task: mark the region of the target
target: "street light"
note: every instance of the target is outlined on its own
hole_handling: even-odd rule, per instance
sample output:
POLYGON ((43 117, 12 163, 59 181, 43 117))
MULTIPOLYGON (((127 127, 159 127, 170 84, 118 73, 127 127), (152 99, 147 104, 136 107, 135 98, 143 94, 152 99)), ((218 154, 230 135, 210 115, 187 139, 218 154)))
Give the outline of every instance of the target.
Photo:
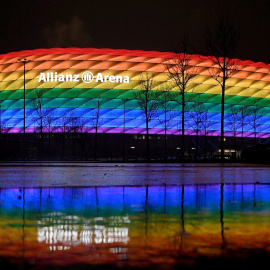
POLYGON ((25 117, 26 119, 25 112, 26 107, 25 102, 25 64, 31 61, 29 60, 27 60, 26 58, 22 60, 20 59, 17 60, 22 63, 23 63, 24 69, 24 123, 23 128, 24 126, 23 130, 24 134, 25 137, 25 117))
POLYGON ((125 158, 125 143, 126 145, 125 141, 126 137, 125 139, 125 130, 126 132, 125 128, 126 120, 126 114, 125 116, 126 112, 126 99, 123 99, 124 110, 124 114, 123 117, 124 115, 123 124, 123 131, 122 135, 123 141, 123 161, 125 158))

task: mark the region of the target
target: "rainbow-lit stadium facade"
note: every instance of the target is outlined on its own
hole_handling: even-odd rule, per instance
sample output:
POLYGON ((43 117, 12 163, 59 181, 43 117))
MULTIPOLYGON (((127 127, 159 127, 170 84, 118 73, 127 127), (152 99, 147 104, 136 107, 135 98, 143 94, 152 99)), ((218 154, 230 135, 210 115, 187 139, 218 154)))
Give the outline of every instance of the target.
MULTIPOLYGON (((28 59, 25 65, 26 117, 26 133, 34 133, 37 126, 34 105, 36 97, 36 92, 39 88, 44 90, 43 103, 44 108, 51 108, 53 119, 51 126, 53 132, 60 132, 61 128, 60 118, 74 116, 84 119, 84 131, 91 133, 95 132, 92 119, 96 99, 102 100, 100 113, 101 125, 98 130, 99 133, 115 133, 142 134, 146 132, 144 115, 137 102, 134 98, 134 91, 141 91, 140 79, 143 73, 151 73, 154 78, 154 84, 153 91, 162 91, 162 86, 168 79, 165 63, 173 55, 169 53, 163 53, 152 51, 138 51, 88 48, 55 48, 51 49, 40 49, 17 52, 0 55, 0 88, 1 122, 2 129, 9 133, 22 133, 24 126, 23 118, 24 114, 24 64, 18 59, 28 59), (75 74, 81 74, 86 71, 91 71, 96 78, 97 74, 112 76, 125 76, 129 77, 129 82, 96 82, 86 83, 82 81, 40 81, 40 73, 75 74)), ((228 126, 228 119, 232 107, 243 106, 259 108, 258 112, 260 124, 256 136, 264 139, 270 135, 270 66, 263 63, 255 63, 251 61, 239 61, 238 70, 226 81, 225 112, 225 136, 233 136, 228 126)), ((207 108, 207 111, 210 121, 208 136, 220 136, 221 100, 221 88, 209 73, 209 67, 215 66, 208 58, 195 55, 190 57, 192 66, 196 66, 199 72, 188 89, 187 95, 197 96, 196 102, 203 102, 207 108)), ((151 134, 164 134, 164 126, 161 122, 163 111, 159 111, 159 117, 154 118, 149 124, 151 134)), ((175 114, 175 117, 167 132, 169 134, 179 134, 180 120, 179 114, 175 114)), ((244 126, 244 137, 254 137, 254 132, 248 120, 244 126)), ((188 123, 190 119, 186 116, 186 134, 194 136, 195 132, 188 123)), ((170 101, 170 108, 174 111, 181 111, 180 105, 175 101, 170 101)), ((176 90, 172 84, 172 90, 176 90)), ((240 129, 237 136, 241 134, 240 129)))

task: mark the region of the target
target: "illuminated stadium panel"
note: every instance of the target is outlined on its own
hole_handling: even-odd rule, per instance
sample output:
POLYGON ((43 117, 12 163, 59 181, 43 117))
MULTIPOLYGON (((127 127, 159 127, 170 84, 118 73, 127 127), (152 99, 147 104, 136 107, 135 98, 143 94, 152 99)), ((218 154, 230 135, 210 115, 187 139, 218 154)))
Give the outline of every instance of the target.
MULTIPOLYGON (((61 119, 75 117, 83 118, 83 132, 94 132, 93 119, 97 100, 101 100, 100 121, 101 125, 97 131, 101 133, 114 133, 141 134, 146 133, 144 114, 134 97, 134 91, 141 91, 140 79, 146 72, 153 75, 154 79, 153 91, 159 91, 161 98, 168 77, 164 63, 171 57, 172 53, 163 53, 152 51, 138 51, 88 48, 83 49, 77 48, 55 48, 51 49, 40 49, 17 52, 0 55, 0 85, 1 119, 2 131, 10 133, 19 133, 23 132, 24 103, 23 99, 24 85, 24 65, 19 59, 31 60, 25 64, 26 114, 26 133, 38 132, 38 127, 35 106, 37 90, 41 88, 44 93, 42 98, 43 108, 50 108, 52 119, 51 127, 53 132, 61 132, 61 119), (59 75, 76 74, 82 75, 86 71, 91 71, 96 79, 98 74, 120 76, 129 76, 129 83, 119 82, 96 82, 86 83, 81 80, 77 81, 58 81, 48 82, 40 81, 40 73, 55 72, 59 75)), ((225 136, 232 136, 232 132, 229 126, 230 113, 234 107, 258 108, 256 136, 264 138, 270 136, 270 65, 248 61, 240 61, 238 69, 226 82, 225 111, 225 136)), ((215 136, 220 136, 221 88, 214 79, 210 76, 208 68, 215 66, 208 58, 195 55, 191 56, 191 65, 196 66, 199 72, 188 88, 187 97, 205 104, 210 121, 208 135, 215 136)), ((170 101, 170 110, 176 112, 167 132, 169 134, 179 134, 180 116, 181 107, 177 101, 170 101)), ((155 117, 149 124, 151 134, 164 134, 164 113, 160 109, 155 117)), ((244 127, 244 136, 254 137, 254 129, 247 117, 244 127)), ((194 135, 195 133, 190 115, 186 113, 186 134, 194 135)), ((236 136, 241 136, 240 127, 236 136)), ((171 85, 172 90, 175 90, 175 86, 171 85)))

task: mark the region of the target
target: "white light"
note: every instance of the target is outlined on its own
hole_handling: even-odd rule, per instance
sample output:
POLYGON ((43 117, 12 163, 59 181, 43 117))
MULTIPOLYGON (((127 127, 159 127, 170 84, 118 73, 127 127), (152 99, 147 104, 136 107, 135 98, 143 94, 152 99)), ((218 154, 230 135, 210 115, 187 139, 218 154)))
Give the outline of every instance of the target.
POLYGON ((135 149, 135 147, 133 146, 131 146, 131 149, 135 149))
MULTIPOLYGON (((48 218, 45 218, 38 222, 39 225, 37 234, 37 238, 40 243, 44 242, 49 245, 50 250, 60 250, 67 249, 69 245, 88 244, 94 243, 98 244, 105 243, 128 243, 129 237, 128 227, 118 227, 120 223, 130 223, 129 216, 123 217, 113 216, 108 219, 111 221, 108 227, 100 225, 91 225, 92 222, 103 219, 104 218, 96 218, 88 220, 83 220, 86 222, 82 226, 71 224, 56 224, 58 222, 53 222, 57 225, 47 226, 46 223, 48 222, 48 218), (63 244, 67 244, 67 246, 63 246, 63 244)), ((61 223, 64 221, 69 220, 72 222, 80 220, 80 218, 76 216, 65 216, 64 219, 61 219, 61 223)))

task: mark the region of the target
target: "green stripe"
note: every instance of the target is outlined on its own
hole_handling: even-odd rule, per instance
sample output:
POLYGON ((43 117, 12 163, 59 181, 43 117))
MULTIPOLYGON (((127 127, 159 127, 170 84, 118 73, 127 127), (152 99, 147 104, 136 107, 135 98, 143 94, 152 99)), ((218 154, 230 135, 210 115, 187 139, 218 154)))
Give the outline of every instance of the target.
MULTIPOLYGON (((99 97, 103 99, 107 100, 103 108, 123 108, 122 99, 130 100, 126 103, 126 109, 133 109, 138 108, 137 104, 133 97, 134 92, 142 90, 104 89, 95 89, 75 88, 71 89, 59 88, 54 88, 52 89, 44 89, 44 100, 50 99, 50 106, 54 108, 61 107, 65 107, 66 100, 71 105, 67 106, 72 108, 81 107, 91 108, 91 99, 99 97)), ((225 95, 225 100, 226 106, 224 111, 230 110, 232 104, 248 106, 256 105, 265 108, 265 115, 269 115, 270 107, 270 99, 262 98, 234 96, 225 95)), ((210 94, 186 93, 186 100, 190 100, 198 102, 203 102, 210 112, 220 113, 221 108, 220 104, 221 100, 221 95, 210 94)), ((4 91, 0 92, 0 98, 2 109, 6 109, 8 107, 11 109, 18 109, 23 107, 23 91, 22 89, 14 91, 4 91)), ((26 89, 27 108, 32 108, 34 103, 29 100, 34 100, 36 97, 36 93, 35 89, 26 89)), ((173 108, 171 109, 180 110, 181 106, 176 102, 171 102, 173 108)), ((179 94, 178 98, 180 101, 181 97, 179 94)))

